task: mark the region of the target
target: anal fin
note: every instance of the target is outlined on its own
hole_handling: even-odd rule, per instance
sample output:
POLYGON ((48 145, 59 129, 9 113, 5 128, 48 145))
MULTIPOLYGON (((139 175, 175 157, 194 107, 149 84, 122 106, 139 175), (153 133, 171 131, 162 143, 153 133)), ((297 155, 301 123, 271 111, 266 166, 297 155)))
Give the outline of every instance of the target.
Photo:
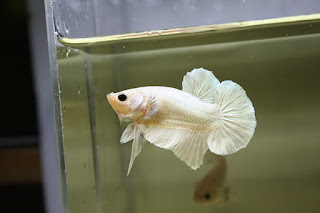
POLYGON ((195 170, 201 166, 203 162, 203 158, 208 148, 207 141, 208 134, 204 132, 196 132, 188 130, 182 129, 169 128, 158 126, 153 126, 147 128, 145 132, 145 138, 151 143, 161 148, 172 150, 178 158, 185 162, 188 166, 195 170))
POLYGON ((207 134, 203 133, 191 133, 189 138, 184 141, 181 141, 174 146, 172 148, 173 153, 174 152, 176 156, 186 163, 188 166, 194 170, 198 169, 203 163, 203 158, 208 148, 207 141, 207 134))

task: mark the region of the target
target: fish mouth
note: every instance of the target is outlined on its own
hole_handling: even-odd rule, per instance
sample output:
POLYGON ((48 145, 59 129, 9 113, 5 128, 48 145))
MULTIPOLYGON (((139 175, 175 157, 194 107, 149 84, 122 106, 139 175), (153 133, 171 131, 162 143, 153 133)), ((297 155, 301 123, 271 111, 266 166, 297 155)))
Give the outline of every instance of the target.
POLYGON ((110 100, 111 102, 114 98, 114 93, 112 92, 113 93, 108 93, 106 96, 107 99, 109 103, 111 103, 110 100))
POLYGON ((110 93, 109 92, 106 96, 106 97, 110 97, 115 94, 112 92, 110 93))

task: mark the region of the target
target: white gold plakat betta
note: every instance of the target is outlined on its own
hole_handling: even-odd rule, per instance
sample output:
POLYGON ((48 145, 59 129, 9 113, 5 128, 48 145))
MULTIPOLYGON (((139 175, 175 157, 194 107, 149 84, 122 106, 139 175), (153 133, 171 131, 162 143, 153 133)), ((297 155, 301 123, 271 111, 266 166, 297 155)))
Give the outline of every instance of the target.
POLYGON ((130 122, 121 137, 120 142, 123 143, 133 140, 131 156, 128 172, 128 175, 132 167, 134 160, 139 154, 146 141, 150 142, 158 147, 170 150, 190 167, 195 170, 202 165, 204 155, 208 149, 212 152, 218 155, 226 155, 234 153, 247 146, 255 131, 256 121, 254 108, 245 91, 240 85, 229 80, 220 82, 211 72, 202 68, 192 70, 185 75, 182 82, 182 90, 168 87, 154 86, 142 87, 125 90, 117 93, 111 93, 107 95, 108 101, 114 110, 118 115, 120 122, 130 122))

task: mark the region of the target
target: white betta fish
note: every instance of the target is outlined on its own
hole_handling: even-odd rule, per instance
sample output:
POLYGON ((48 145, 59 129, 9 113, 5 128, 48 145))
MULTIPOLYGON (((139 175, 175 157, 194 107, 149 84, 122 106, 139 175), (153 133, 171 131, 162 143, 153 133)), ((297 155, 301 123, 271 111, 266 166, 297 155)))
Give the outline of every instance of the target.
POLYGON ((247 146, 254 133, 256 125, 256 121, 254 108, 246 93, 242 87, 231 81, 224 81, 220 83, 218 79, 214 76, 212 72, 201 68, 190 71, 184 76, 182 84, 182 90, 168 87, 154 86, 142 87, 126 90, 116 93, 111 93, 107 95, 108 101, 118 115, 120 122, 128 121, 132 121, 126 128, 121 137, 120 142, 125 143, 133 139, 132 149, 128 172, 128 175, 132 167, 134 160, 139 154, 146 140, 158 147, 174 151, 175 155, 195 170, 202 165, 204 155, 208 149, 212 152, 218 155, 226 155, 234 153, 247 146))

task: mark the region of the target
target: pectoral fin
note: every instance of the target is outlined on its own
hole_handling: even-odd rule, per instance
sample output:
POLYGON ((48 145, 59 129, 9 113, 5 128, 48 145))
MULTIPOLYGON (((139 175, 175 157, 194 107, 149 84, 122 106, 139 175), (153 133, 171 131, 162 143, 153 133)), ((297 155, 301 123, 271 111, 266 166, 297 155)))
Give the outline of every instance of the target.
POLYGON ((150 117, 154 115, 159 110, 160 104, 156 99, 155 97, 151 96, 148 101, 147 105, 147 109, 146 114, 144 118, 146 119, 150 119, 150 117))

